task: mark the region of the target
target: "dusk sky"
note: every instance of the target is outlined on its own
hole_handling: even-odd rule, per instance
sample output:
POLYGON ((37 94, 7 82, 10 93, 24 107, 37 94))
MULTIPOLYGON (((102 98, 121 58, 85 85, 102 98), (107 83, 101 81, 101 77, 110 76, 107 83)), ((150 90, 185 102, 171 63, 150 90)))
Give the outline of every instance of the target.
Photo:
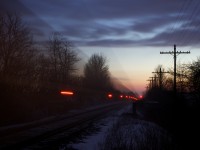
POLYGON ((0 13, 10 11, 19 13, 32 31, 36 42, 42 43, 49 39, 52 32, 60 32, 64 37, 70 41, 85 55, 89 57, 94 53, 101 53, 107 57, 109 67, 113 78, 117 78, 122 83, 131 90, 133 90, 140 93, 145 90, 146 84, 149 82, 145 81, 153 74, 151 73, 159 64, 162 65, 167 69, 173 67, 173 57, 170 55, 160 55, 160 51, 173 51, 173 45, 176 44, 178 51, 189 51, 192 53, 188 55, 179 55, 177 62, 184 63, 195 61, 200 54, 199 48, 200 34, 200 0, 5 0, 0 2, 0 13))

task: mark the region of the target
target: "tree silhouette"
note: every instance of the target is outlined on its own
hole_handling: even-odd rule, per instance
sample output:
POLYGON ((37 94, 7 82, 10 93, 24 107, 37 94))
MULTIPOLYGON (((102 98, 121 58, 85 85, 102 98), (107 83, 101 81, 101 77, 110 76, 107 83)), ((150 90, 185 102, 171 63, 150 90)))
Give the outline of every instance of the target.
POLYGON ((189 78, 190 88, 191 92, 193 92, 199 101, 200 97, 200 57, 196 60, 198 61, 194 61, 189 67, 189 78))
POLYGON ((94 89, 103 90, 107 90, 111 88, 112 87, 110 79, 109 67, 108 66, 106 63, 106 58, 104 56, 96 54, 93 54, 89 59, 84 68, 84 83, 86 87, 94 89))
POLYGON ((20 89, 16 86, 21 86, 21 88, 22 92, 25 88, 24 86, 28 86, 30 83, 32 75, 34 69, 35 49, 33 48, 32 37, 32 36, 29 29, 24 25, 20 17, 16 14, 11 14, 7 13, 7 14, 0 15, 0 72, 1 82, 8 85, 13 88, 20 89))
POLYGON ((71 78, 73 73, 77 70, 75 66, 76 63, 80 60, 77 55, 72 44, 62 37, 60 33, 53 33, 52 36, 51 36, 47 46, 48 46, 50 60, 51 66, 51 73, 52 77, 51 78, 54 82, 61 83, 65 83, 70 84, 71 78))

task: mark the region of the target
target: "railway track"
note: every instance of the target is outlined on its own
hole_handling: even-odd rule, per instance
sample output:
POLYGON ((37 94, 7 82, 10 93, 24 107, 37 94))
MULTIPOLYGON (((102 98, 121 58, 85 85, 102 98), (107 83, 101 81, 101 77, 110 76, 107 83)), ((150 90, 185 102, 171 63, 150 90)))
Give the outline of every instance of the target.
POLYGON ((90 109, 80 112, 60 117, 56 119, 57 118, 44 122, 27 126, 14 129, 11 128, 11 129, 3 132, 0 137, 0 149, 52 149, 56 147, 63 142, 67 142, 71 140, 75 137, 79 135, 83 132, 89 128, 91 123, 97 121, 102 118, 107 116, 111 112, 115 110, 121 109, 122 107, 126 105, 126 103, 122 102, 117 102, 115 103, 111 103, 111 104, 98 107, 90 109))

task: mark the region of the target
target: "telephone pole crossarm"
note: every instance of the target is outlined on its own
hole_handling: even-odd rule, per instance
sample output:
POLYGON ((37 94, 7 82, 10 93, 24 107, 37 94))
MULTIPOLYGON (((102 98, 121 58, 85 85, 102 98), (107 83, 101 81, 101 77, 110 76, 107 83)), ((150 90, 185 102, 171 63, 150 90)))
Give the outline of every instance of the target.
POLYGON ((174 85, 173 89, 174 87, 174 92, 176 98, 176 91, 177 93, 176 88, 176 60, 178 55, 181 54, 190 54, 190 51, 182 52, 184 51, 176 51, 176 45, 174 45, 174 51, 164 52, 160 52, 160 54, 169 54, 173 55, 174 59, 174 85))
POLYGON ((175 52, 178 54, 190 54, 190 51, 185 52, 179 51, 175 52))
POLYGON ((160 54, 173 54, 175 52, 172 51, 168 51, 170 52, 160 52, 160 54))
POLYGON ((190 54, 190 51, 182 52, 184 51, 178 51, 174 52, 174 51, 165 52, 161 51, 160 54, 174 54, 174 53, 179 55, 180 54, 190 54))

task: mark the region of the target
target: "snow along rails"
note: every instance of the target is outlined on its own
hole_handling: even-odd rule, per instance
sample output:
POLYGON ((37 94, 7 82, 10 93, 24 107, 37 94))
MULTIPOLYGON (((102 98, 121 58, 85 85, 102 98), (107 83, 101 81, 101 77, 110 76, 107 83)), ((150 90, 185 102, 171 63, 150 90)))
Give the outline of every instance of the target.
POLYGON ((33 147, 38 148, 47 148, 50 146, 54 146, 59 143, 61 139, 64 140, 71 140, 72 135, 76 135, 77 134, 86 128, 88 128, 88 124, 108 115, 109 112, 122 108, 123 105, 126 105, 126 102, 112 102, 108 104, 110 105, 104 105, 96 107, 95 107, 74 113, 66 115, 61 116, 56 118, 52 118, 50 119, 19 126, 8 127, 0 128, 0 149, 23 149, 27 148, 29 149, 33 149, 33 147))

